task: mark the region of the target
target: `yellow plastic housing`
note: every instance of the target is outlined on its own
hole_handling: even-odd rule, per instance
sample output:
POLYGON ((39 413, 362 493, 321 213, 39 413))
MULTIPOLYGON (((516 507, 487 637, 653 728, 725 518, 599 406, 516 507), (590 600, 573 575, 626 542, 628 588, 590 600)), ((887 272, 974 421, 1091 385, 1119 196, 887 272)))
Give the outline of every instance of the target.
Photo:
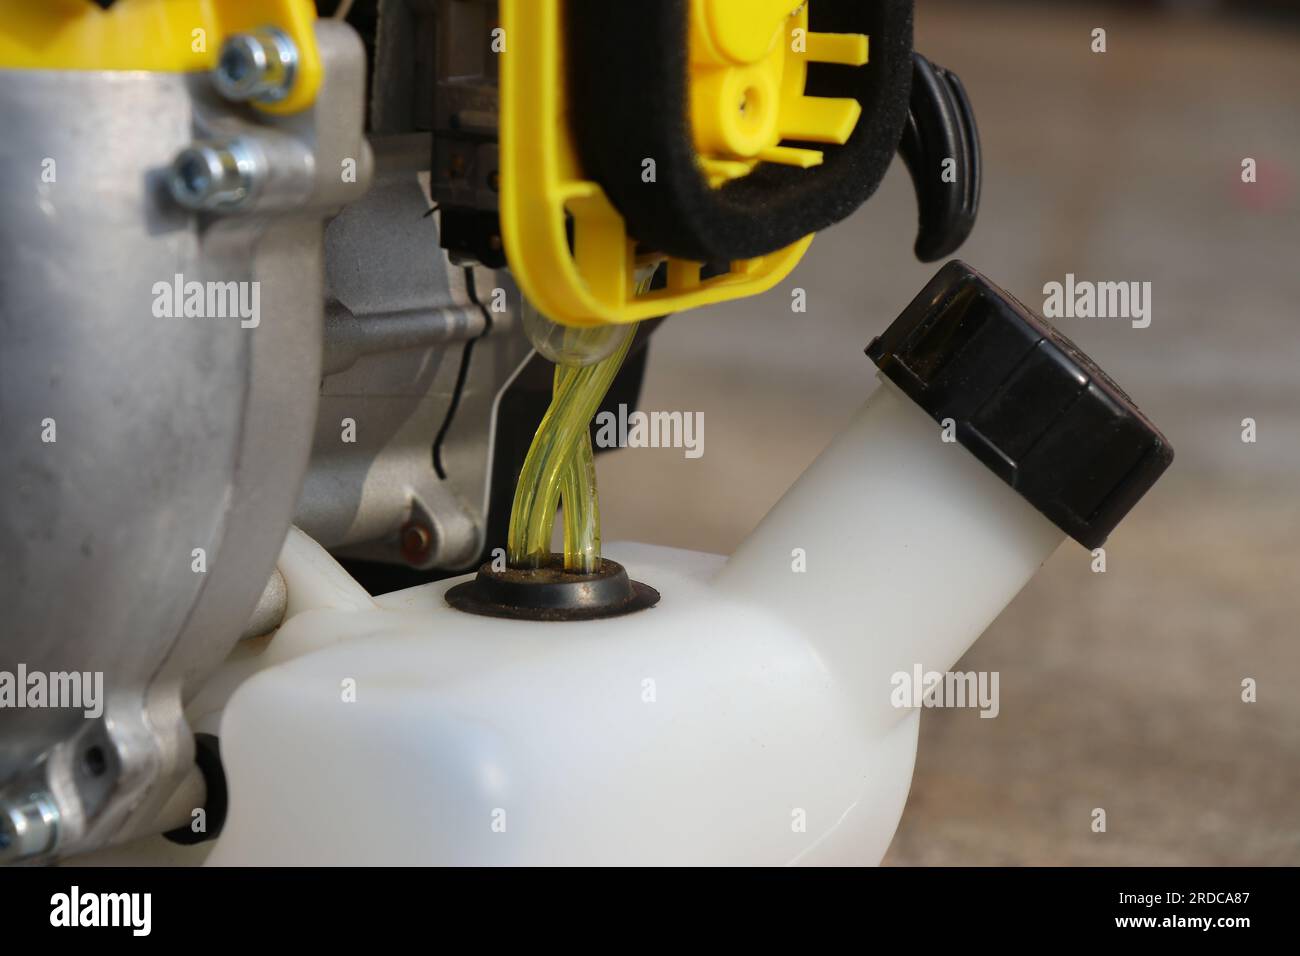
POLYGON ((208 71, 214 67, 223 41, 229 35, 272 25, 290 37, 298 48, 299 60, 287 97, 272 104, 254 104, 258 109, 271 114, 294 114, 314 104, 323 73, 314 34, 315 4, 310 0, 119 0, 106 11, 88 0, 0 0, 0 69, 143 71, 186 73, 208 71))
MULTIPOLYGON (((638 257, 623 220, 599 186, 583 175, 569 129, 562 0, 501 0, 505 45, 501 65, 501 231, 511 268, 524 293, 544 315, 571 327, 627 323, 765 292, 788 276, 808 249, 812 235, 766 256, 731 263, 729 272, 704 279, 703 264, 655 254, 638 257), (667 288, 637 292, 636 269, 667 261, 667 288), (571 250, 566 215, 574 218, 571 250)), ((867 36, 816 34, 808 31, 808 0, 691 0, 689 32, 690 103, 693 138, 701 170, 715 188, 750 171, 760 162, 781 162, 806 168, 822 163, 821 152, 781 146, 783 140, 843 144, 856 128, 861 108, 857 101, 804 96, 809 61, 862 66, 868 61, 867 36)))

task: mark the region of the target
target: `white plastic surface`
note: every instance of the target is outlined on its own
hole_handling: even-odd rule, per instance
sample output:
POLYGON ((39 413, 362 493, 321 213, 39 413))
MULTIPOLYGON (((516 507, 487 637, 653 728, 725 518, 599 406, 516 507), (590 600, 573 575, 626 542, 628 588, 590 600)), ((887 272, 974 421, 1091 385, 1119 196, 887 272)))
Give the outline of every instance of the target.
POLYGON ((941 442, 937 425, 884 386, 725 567, 720 557, 641 545, 611 545, 607 552, 664 595, 655 609, 615 620, 574 624, 525 623, 470 616, 448 608, 441 597, 453 580, 366 602, 340 583, 309 540, 291 536, 282 565, 294 613, 258 659, 247 655, 190 713, 218 726, 231 794, 230 817, 209 864, 874 864, 886 851, 910 788, 919 714, 890 704, 891 674, 914 666, 947 670, 1057 546, 1063 535, 958 446, 941 442), (798 572, 796 549, 802 549, 808 570, 798 572), (295 588, 316 598, 295 603, 295 588))

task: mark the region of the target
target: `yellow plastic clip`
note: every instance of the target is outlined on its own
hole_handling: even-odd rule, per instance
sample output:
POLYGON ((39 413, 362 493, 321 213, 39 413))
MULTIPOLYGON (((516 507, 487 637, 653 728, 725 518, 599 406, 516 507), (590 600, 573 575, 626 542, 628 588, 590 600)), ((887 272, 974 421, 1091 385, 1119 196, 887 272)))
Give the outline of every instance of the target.
POLYGON ((691 116, 696 148, 718 180, 747 175, 759 161, 809 168, 823 162, 821 151, 779 146, 783 139, 844 145, 855 128, 861 113, 860 103, 852 99, 806 97, 807 62, 814 61, 860 66, 868 62, 868 38, 861 35, 814 34, 808 29, 808 5, 787 0, 691 0, 691 116))

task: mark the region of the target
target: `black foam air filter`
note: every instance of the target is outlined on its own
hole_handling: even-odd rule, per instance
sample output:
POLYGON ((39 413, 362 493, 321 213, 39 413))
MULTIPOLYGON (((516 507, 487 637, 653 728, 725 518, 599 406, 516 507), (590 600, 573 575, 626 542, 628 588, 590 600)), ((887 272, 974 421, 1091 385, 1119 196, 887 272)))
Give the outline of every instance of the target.
POLYGON ((870 38, 870 63, 862 68, 810 63, 808 95, 854 98, 862 105, 862 118, 845 146, 808 144, 825 152, 825 163, 809 170, 762 162, 748 175, 714 190, 698 168, 691 131, 688 91, 688 0, 633 2, 626 0, 567 0, 570 123, 584 174, 597 181, 624 219, 629 235, 644 245, 675 257, 700 262, 727 262, 769 254, 848 217, 876 191, 896 152, 908 115, 912 70, 913 0, 810 0, 810 29, 814 32, 867 34, 870 38), (642 181, 643 161, 656 160, 656 182, 642 181))

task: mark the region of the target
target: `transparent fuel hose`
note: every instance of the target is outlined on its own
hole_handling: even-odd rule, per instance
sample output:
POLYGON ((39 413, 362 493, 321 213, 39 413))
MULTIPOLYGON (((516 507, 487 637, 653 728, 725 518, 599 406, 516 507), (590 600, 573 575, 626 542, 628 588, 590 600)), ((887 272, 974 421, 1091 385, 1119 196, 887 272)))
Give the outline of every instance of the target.
POLYGON ((517 484, 509 531, 507 559, 512 568, 539 568, 550 556, 550 541, 557 507, 563 492, 565 520, 565 569, 590 574, 600 563, 599 526, 594 458, 588 425, 616 377, 634 336, 634 327, 613 329, 621 337, 612 354, 588 366, 557 365, 553 400, 532 442, 517 484))
MULTIPOLYGON (((584 429, 577 446, 561 471, 560 486, 564 523, 564 570, 587 574, 594 573, 599 569, 601 561, 600 521, 595 462, 589 429, 584 429)), ((575 369, 558 365, 555 372, 554 395, 559 396, 571 380, 575 369)))
MULTIPOLYGON (((635 324, 584 329, 560 327, 533 313, 525 313, 530 335, 542 354, 556 362, 552 401, 529 449, 516 489, 508 536, 507 561, 514 568, 539 568, 548 562, 556 509, 563 499, 565 571, 593 574, 601 565, 600 525, 594 456, 589 425, 622 365, 635 335, 635 324)), ((639 282, 642 289, 650 282, 648 274, 639 282)))

